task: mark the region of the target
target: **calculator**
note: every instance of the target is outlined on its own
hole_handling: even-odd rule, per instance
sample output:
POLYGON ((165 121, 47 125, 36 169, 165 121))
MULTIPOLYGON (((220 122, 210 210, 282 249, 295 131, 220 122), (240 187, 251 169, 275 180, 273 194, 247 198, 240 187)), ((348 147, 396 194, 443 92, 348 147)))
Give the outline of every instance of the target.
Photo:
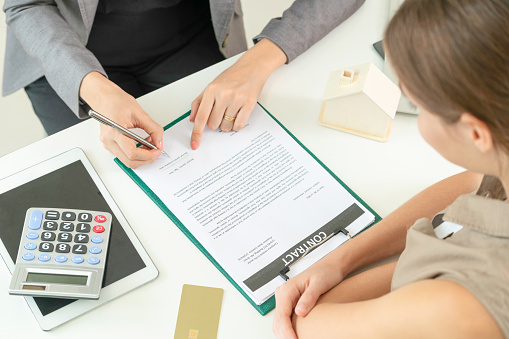
POLYGON ((110 213, 97 211, 55 208, 29 208, 26 214, 15 266, 9 290, 10 294, 15 295, 34 296, 73 299, 98 299, 101 291, 112 222, 112 217, 110 213))

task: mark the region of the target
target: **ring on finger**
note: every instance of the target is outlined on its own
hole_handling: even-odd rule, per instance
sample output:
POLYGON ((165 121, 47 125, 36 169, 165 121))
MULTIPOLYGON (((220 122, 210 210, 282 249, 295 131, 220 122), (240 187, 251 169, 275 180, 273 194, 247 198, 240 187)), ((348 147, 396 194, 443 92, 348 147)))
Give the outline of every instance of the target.
POLYGON ((233 121, 237 118, 228 116, 227 117, 226 113, 223 117, 224 120, 231 121, 233 121))

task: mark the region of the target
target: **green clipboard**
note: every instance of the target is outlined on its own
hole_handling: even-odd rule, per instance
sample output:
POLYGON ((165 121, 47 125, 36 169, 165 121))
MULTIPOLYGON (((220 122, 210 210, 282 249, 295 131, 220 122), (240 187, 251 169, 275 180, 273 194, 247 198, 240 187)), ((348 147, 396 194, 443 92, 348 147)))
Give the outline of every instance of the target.
MULTIPOLYGON (((256 304, 230 276, 181 222, 159 198, 138 176, 133 170, 127 167, 117 158, 113 159, 126 173, 156 204, 189 239, 212 263, 235 287, 250 303, 262 316, 266 314, 275 308, 275 297, 273 296, 260 305, 256 304)), ((273 119, 309 154, 360 203, 374 215, 375 219, 372 224, 367 226, 364 230, 370 227, 382 219, 370 206, 369 206, 326 166, 288 130, 269 112, 260 104, 260 107, 273 119)), ((164 127, 164 131, 190 115, 189 111, 164 127)))

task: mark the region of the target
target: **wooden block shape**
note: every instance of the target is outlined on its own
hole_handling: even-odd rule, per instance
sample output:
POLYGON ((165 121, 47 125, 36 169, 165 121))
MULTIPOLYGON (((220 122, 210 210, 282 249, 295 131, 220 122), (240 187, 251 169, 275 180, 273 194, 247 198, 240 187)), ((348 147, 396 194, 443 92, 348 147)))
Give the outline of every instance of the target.
POLYGON ((367 63, 331 72, 323 97, 324 102, 319 117, 319 123, 324 126, 355 134, 378 141, 387 141, 392 123, 394 118, 401 94, 400 89, 380 70, 373 63, 367 63))

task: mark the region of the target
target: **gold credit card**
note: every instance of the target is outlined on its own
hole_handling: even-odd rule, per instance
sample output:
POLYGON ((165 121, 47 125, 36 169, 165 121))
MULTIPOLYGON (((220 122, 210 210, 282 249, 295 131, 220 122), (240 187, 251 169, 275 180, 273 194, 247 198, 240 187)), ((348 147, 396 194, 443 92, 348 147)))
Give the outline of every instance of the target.
POLYGON ((223 293, 223 289, 185 284, 183 286, 174 338, 177 339, 216 339, 218 329, 223 293))

